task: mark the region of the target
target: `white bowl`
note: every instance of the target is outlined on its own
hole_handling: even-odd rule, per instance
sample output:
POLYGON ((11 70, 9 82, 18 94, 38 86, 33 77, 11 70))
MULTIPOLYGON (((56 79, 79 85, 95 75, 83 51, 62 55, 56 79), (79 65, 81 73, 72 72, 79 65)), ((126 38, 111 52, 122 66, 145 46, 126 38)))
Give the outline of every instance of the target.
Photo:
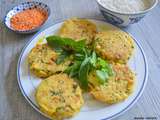
POLYGON ((101 4, 100 0, 96 0, 99 6, 99 8, 102 14, 106 20, 106 21, 115 25, 122 26, 124 27, 134 23, 136 23, 141 20, 144 16, 156 6, 158 2, 158 0, 152 0, 151 3, 152 3, 149 8, 143 11, 141 11, 134 13, 127 13, 112 11, 112 10, 107 8, 103 5, 101 4))

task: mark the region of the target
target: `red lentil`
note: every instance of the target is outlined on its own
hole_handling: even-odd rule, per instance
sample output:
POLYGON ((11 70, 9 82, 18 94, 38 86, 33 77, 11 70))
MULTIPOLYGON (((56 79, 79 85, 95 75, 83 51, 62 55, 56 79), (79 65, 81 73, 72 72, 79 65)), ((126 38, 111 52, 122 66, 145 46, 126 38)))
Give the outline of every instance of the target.
POLYGON ((18 13, 11 18, 11 22, 10 23, 12 28, 16 30, 22 30, 22 31, 26 30, 30 30, 35 28, 39 26, 45 21, 47 17, 47 13, 44 11, 37 8, 32 8, 34 9, 27 9, 23 11, 18 13))

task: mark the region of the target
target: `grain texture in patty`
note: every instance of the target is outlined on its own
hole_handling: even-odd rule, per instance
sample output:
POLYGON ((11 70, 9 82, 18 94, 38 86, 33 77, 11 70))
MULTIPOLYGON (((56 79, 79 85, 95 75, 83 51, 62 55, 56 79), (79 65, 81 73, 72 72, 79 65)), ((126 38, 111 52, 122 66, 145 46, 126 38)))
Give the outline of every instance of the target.
POLYGON ((84 102, 82 97, 82 93, 80 88, 77 83, 66 74, 58 74, 51 76, 41 82, 37 89, 36 94, 36 100, 41 110, 52 118, 56 120, 61 120, 72 116, 79 112, 84 102))
POLYGON ((95 40, 95 48, 97 53, 105 59, 116 62, 122 63, 126 63, 132 54, 134 47, 133 40, 130 35, 122 31, 118 30, 109 30, 105 32, 100 32, 96 35, 95 40))
MULTIPOLYGON (((113 65, 113 69, 115 73, 115 75, 114 76, 109 78, 107 82, 103 85, 96 86, 92 86, 91 89, 90 93, 92 94, 94 98, 102 102, 104 102, 108 104, 111 104, 119 102, 125 100, 132 92, 135 80, 135 76, 132 72, 127 65, 117 63, 113 65)), ((92 82, 93 84, 94 80, 92 76, 92 80, 88 80, 92 82)), ((95 78, 96 80, 96 77, 95 78)))
POLYGON ((28 63, 29 61, 31 71, 37 76, 40 77, 45 78, 57 72, 59 72, 64 71, 70 62, 71 61, 67 61, 59 65, 58 66, 55 62, 57 58, 58 55, 56 53, 53 49, 46 44, 39 44, 37 45, 33 48, 29 54, 28 59, 28 63))
POLYGON ((86 39, 86 44, 90 44, 94 38, 95 35, 97 31, 96 25, 89 21, 84 19, 73 18, 73 19, 66 20, 63 24, 59 31, 59 35, 62 37, 65 37, 75 39, 76 41, 79 40, 86 39))

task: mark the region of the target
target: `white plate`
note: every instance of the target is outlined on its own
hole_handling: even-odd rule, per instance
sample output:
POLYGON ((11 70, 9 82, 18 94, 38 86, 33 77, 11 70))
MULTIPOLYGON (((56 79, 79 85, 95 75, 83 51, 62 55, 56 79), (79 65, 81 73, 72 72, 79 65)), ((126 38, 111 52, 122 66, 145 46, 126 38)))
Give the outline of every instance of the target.
MULTIPOLYGON (((147 81, 148 73, 148 68, 146 58, 142 48, 139 43, 135 39, 135 52, 128 64, 133 71, 135 71, 136 75, 136 82, 135 86, 134 91, 129 97, 129 98, 122 102, 112 105, 108 106, 99 102, 94 100, 91 96, 85 95, 84 94, 85 100, 85 104, 83 108, 81 110, 79 114, 78 114, 74 117, 68 120, 95 120, 110 119, 114 118, 123 113, 133 106, 141 95, 143 91, 147 81)), ((56 33, 61 26, 63 22, 60 22, 48 28, 41 32, 36 34, 25 46, 23 49, 19 58, 17 69, 17 76, 20 89, 22 93, 31 106, 37 110, 39 112, 49 118, 50 117, 40 111, 39 107, 36 102, 34 97, 36 88, 39 84, 41 81, 41 79, 36 77, 30 73, 30 71, 27 60, 27 56, 30 51, 42 37, 52 35, 56 33)), ((94 20, 90 20, 95 23, 100 31, 102 30, 113 29, 117 29, 117 28, 110 24, 102 21, 94 20)))

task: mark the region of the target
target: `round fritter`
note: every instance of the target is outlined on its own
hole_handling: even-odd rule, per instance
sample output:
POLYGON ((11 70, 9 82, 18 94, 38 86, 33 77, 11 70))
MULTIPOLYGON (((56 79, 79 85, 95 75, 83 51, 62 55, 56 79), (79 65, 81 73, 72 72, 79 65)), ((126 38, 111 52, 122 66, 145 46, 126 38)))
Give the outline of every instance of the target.
POLYGON ((96 35, 95 40, 95 46, 96 52, 100 55, 105 59, 116 62, 122 63, 126 63, 132 54, 134 47, 133 41, 132 37, 128 34, 122 31, 118 30, 109 30, 105 32, 100 32, 96 35))
POLYGON ((72 18, 74 19, 70 19, 65 21, 60 29, 59 34, 61 37, 65 37, 75 39, 76 41, 84 39, 86 39, 86 44, 90 44, 94 38, 95 35, 97 31, 96 25, 89 21, 84 19, 72 18))
POLYGON ((41 110, 52 118, 60 120, 70 117, 74 115, 78 112, 79 112, 84 102, 83 99, 81 90, 77 83, 66 74, 55 74, 57 75, 53 75, 42 81, 38 87, 36 93, 36 100, 41 110))
POLYGON ((112 65, 114 72, 115 75, 109 78, 107 82, 105 84, 101 85, 99 85, 95 86, 94 81, 97 81, 92 78, 94 77, 91 77, 92 79, 93 80, 89 79, 90 83, 91 81, 92 86, 90 86, 91 88, 91 92, 90 90, 91 96, 92 94, 94 98, 102 102, 104 102, 108 104, 111 104, 119 102, 127 98, 132 92, 135 80, 135 76, 132 72, 127 65, 117 63, 117 64, 112 65))
POLYGON ((55 62, 57 58, 58 55, 56 53, 53 49, 46 44, 39 44, 37 45, 33 48, 29 54, 28 59, 28 63, 29 61, 31 71, 36 75, 36 76, 44 78, 49 76, 55 73, 60 72, 65 70, 68 65, 69 65, 70 61, 66 61, 63 63, 59 65, 58 66, 55 62))

